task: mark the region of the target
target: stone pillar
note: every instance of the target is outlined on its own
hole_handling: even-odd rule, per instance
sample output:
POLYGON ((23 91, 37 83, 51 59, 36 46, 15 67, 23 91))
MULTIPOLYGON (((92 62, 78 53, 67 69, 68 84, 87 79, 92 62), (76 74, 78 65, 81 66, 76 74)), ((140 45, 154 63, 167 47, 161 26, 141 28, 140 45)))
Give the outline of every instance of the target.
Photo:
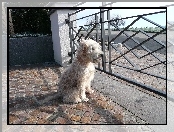
MULTIPOLYGON (((50 16, 51 24, 52 38, 53 44, 54 56, 55 62, 56 62, 62 66, 68 65, 67 64, 70 58, 68 55, 68 52, 71 51, 70 46, 69 30, 69 26, 65 23, 65 19, 68 19, 68 13, 71 13, 76 11, 74 10, 68 10, 63 9, 65 10, 57 10, 53 11, 51 15, 50 16)), ((70 20, 72 20, 76 19, 76 14, 72 16, 70 20)), ((75 26, 76 28, 77 24, 75 22, 73 26, 75 26)))

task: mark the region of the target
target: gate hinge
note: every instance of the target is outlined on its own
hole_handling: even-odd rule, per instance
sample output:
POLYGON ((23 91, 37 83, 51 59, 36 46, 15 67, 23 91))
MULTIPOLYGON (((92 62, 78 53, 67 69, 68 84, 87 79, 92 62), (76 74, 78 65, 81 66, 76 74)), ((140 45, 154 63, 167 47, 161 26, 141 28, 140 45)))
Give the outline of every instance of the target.
POLYGON ((71 22, 67 19, 65 19, 66 24, 69 24, 71 22))

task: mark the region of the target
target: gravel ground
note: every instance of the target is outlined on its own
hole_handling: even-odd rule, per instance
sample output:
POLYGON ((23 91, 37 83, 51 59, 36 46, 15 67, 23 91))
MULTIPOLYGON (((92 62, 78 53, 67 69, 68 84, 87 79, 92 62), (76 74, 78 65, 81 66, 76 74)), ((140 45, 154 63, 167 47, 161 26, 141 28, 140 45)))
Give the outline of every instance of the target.
POLYGON ((55 64, 45 66, 40 64, 41 65, 36 65, 17 67, 10 68, 9 77, 9 118, 10 124, 87 124, 148 124, 146 123, 155 124, 166 124, 166 109, 165 99, 154 94, 141 89, 121 80, 111 77, 103 73, 96 71, 94 80, 92 83, 92 87, 95 91, 94 94, 88 95, 90 101, 86 103, 74 104, 63 104, 61 99, 54 99, 49 101, 42 105, 41 106, 39 102, 46 98, 54 95, 57 91, 57 83, 59 79, 60 75, 63 70, 62 68, 55 64))
POLYGON ((63 104, 61 99, 54 99, 47 102, 41 105, 40 101, 55 94, 57 90, 57 83, 59 79, 62 70, 56 63, 51 65, 34 65, 18 67, 11 67, 9 73, 9 123, 12 124, 144 124, 148 123, 119 105, 119 104, 113 101, 108 97, 105 96, 93 87, 95 91, 92 95, 87 95, 91 101, 87 102, 76 104, 63 104))
POLYGON ((133 85, 121 80, 110 76, 104 73, 97 71, 96 70, 95 78, 92 84, 94 88, 101 92, 102 92, 103 95, 108 97, 112 99, 113 101, 118 103, 120 105, 125 108, 136 116, 149 123, 150 124, 165 124, 166 122, 166 99, 157 95, 154 94, 141 89, 142 88, 133 85))

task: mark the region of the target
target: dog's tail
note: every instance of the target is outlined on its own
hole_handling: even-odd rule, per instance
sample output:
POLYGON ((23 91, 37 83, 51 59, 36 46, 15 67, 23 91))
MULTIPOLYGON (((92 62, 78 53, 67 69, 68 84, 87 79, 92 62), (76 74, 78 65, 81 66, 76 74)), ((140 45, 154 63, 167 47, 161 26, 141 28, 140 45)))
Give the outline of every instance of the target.
POLYGON ((61 98, 63 96, 59 93, 61 92, 56 92, 55 94, 47 97, 43 100, 39 101, 38 100, 39 105, 43 105, 45 103, 50 101, 51 100, 61 98))

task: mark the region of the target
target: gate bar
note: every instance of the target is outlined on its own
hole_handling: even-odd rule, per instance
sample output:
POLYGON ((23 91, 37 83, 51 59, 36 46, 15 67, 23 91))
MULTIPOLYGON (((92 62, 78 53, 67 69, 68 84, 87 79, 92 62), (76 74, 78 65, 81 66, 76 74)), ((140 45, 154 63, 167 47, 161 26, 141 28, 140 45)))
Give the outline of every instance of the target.
POLYGON ((101 29, 101 38, 102 50, 104 54, 102 56, 102 62, 103 70, 106 70, 106 65, 105 61, 106 63, 105 54, 105 35, 104 22, 103 24, 104 20, 104 9, 100 9, 100 13, 101 11, 100 15, 101 29))
POLYGON ((154 35, 150 37, 136 46, 131 49, 120 56, 110 62, 111 63, 119 58, 133 50, 142 45, 146 42, 158 35, 165 30, 166 29, 162 30, 154 35))

